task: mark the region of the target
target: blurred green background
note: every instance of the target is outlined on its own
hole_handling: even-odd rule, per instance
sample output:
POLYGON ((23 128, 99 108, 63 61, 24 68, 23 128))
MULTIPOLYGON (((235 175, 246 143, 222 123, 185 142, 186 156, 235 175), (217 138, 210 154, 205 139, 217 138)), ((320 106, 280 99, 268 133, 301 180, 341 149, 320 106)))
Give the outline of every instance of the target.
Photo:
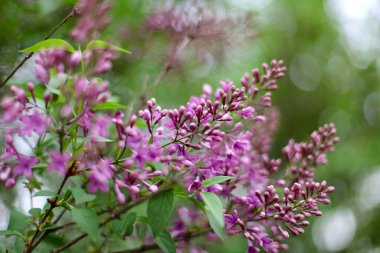
MULTIPOLYGON (((169 72, 161 81, 152 94, 163 107, 174 107, 186 102, 189 96, 200 94, 204 82, 217 87, 219 80, 230 79, 238 83, 242 74, 274 58, 284 60, 288 68, 287 76, 280 81, 280 88, 273 97, 273 103, 281 112, 281 123, 273 147, 273 156, 279 156, 282 148, 291 137, 302 141, 314 130, 325 123, 332 122, 336 124, 341 141, 330 156, 330 163, 317 171, 318 179, 324 179, 336 186, 331 205, 323 208, 324 215, 307 228, 304 235, 289 240, 290 252, 380 252, 380 52, 380 2, 376 0, 337 0, 313 1, 235 0, 231 1, 208 1, 205 5, 222 13, 232 14, 238 17, 247 17, 244 24, 234 24, 226 40, 210 40, 203 44, 190 43, 181 52, 181 64, 169 72), (197 49, 202 49, 200 58, 197 49)), ((122 55, 114 64, 114 70, 103 78, 110 80, 110 88, 126 103, 137 103, 146 83, 150 84, 161 71, 171 37, 165 33, 145 31, 144 21, 152 10, 160 5, 182 3, 187 1, 162 1, 114 0, 111 11, 111 23, 100 37, 133 51, 131 56, 122 55)), ((40 41, 70 10, 75 0, 1 0, 0 5, 0 75, 2 79, 22 57, 18 51, 40 41)), ((7 224, 6 206, 17 205, 9 193, 0 187, 0 230, 7 224)), ((232 238, 230 242, 212 246, 212 252, 244 252, 245 242, 238 238, 232 238)), ((68 31, 75 23, 75 19, 70 19, 53 37, 68 39, 68 31)), ((32 77, 30 65, 26 65, 12 80, 26 80, 32 77)), ((9 89, 1 89, 0 94, 4 94, 9 89)))

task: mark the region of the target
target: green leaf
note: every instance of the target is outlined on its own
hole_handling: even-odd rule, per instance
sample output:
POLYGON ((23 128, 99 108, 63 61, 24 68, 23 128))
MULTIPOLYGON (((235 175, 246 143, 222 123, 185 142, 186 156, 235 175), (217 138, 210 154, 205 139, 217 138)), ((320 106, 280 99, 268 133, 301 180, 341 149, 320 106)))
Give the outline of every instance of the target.
POLYGON ((32 216, 39 217, 40 217, 41 213, 41 208, 31 208, 29 211, 29 212, 32 216))
POLYGON ((122 224, 122 231, 121 235, 122 237, 129 236, 133 233, 133 226, 137 216, 135 212, 130 212, 132 213, 128 213, 124 218, 122 224))
POLYGON ((49 190, 42 190, 40 191, 39 191, 33 195, 34 197, 43 196, 56 196, 58 195, 54 192, 49 190))
POLYGON ((147 214, 150 226, 151 227, 153 236, 156 237, 168 224, 171 218, 173 210, 174 204, 174 194, 172 189, 169 189, 158 194, 154 196, 149 200, 147 208, 147 214))
POLYGON ((70 198, 72 194, 72 190, 71 189, 67 189, 66 191, 63 199, 66 201, 70 198))
POLYGON ((87 46, 85 52, 89 50, 100 49, 112 49, 129 54, 131 54, 131 52, 122 48, 116 46, 104 41, 100 40, 92 40, 94 41, 90 41, 87 46))
POLYGON ((3 230, 1 231, 0 232, 0 236, 17 236, 23 239, 24 239, 24 235, 17 231, 11 230, 3 230))
POLYGON ((151 136, 148 143, 151 144, 153 143, 154 137, 152 134, 151 136))
POLYGON ((204 181, 203 180, 202 187, 208 187, 212 185, 221 183, 234 178, 235 177, 227 176, 214 176, 216 177, 209 178, 204 181))
POLYGON ((121 109, 125 109, 128 107, 126 106, 115 102, 111 102, 110 101, 102 103, 101 103, 91 107, 91 109, 95 110, 99 110, 116 109, 114 110, 121 109))
POLYGON ((98 142, 113 142, 115 141, 101 136, 97 136, 95 140, 98 142))
POLYGON ((88 234, 95 242, 97 238, 99 230, 99 222, 98 217, 95 212, 91 209, 87 207, 82 207, 80 208, 76 208, 72 209, 71 214, 72 212, 73 219, 79 226, 82 230, 88 234))
POLYGON ((33 168, 36 169, 43 169, 47 167, 49 165, 46 163, 38 163, 34 165, 33 168))
POLYGON ((46 85, 46 87, 47 91, 48 91, 53 94, 55 94, 59 96, 63 96, 60 90, 59 90, 55 88, 50 85, 46 85))
POLYGON ((56 229, 57 228, 61 226, 57 224, 48 224, 44 225, 41 229, 41 231, 48 230, 56 229))
POLYGON ((224 234, 224 219, 223 208, 222 203, 220 199, 216 194, 209 192, 202 192, 201 195, 203 200, 205 204, 205 208, 206 214, 209 220, 210 225, 214 232, 223 240, 224 234))
POLYGON ((72 194, 74 198, 77 205, 88 202, 95 200, 97 196, 92 194, 88 194, 81 188, 77 187, 72 189, 72 194))
POLYGON ((165 229, 161 231, 161 232, 156 238, 155 236, 155 240, 157 244, 164 253, 176 253, 176 247, 174 241, 169 232, 165 229))
POLYGON ((66 50, 70 52, 74 52, 75 50, 73 46, 64 40, 60 39, 49 39, 37 43, 32 46, 25 49, 18 51, 21 52, 38 52, 43 50, 52 49, 62 49, 66 50))

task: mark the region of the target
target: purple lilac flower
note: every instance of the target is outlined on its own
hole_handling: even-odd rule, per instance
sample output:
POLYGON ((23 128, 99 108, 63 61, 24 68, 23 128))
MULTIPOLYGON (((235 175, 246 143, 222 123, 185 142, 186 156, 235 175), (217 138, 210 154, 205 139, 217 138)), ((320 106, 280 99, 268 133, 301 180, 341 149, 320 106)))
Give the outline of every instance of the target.
POLYGON ((14 176, 18 177, 16 176, 23 174, 25 177, 30 179, 32 176, 32 168, 34 165, 38 163, 38 159, 35 157, 30 157, 22 155, 18 155, 17 158, 17 163, 15 167, 13 168, 13 172, 14 176))
POLYGON ((48 165, 48 170, 50 171, 54 171, 64 176, 67 171, 67 165, 71 158, 71 154, 66 152, 65 153, 61 153, 56 151, 51 151, 50 154, 51 161, 50 162, 48 165))
POLYGON ((23 115, 20 117, 20 121, 23 123, 20 128, 19 133, 20 136, 23 135, 31 136, 32 132, 35 132, 40 135, 44 133, 50 123, 50 119, 46 116, 37 110, 34 110, 33 114, 23 115))

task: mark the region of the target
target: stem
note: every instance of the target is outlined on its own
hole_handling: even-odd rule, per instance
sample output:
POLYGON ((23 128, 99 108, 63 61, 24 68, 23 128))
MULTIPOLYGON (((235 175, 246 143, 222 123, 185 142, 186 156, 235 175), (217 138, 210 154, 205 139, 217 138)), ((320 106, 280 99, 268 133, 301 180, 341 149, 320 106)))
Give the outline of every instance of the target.
MULTIPOLYGON (((77 5, 75 5, 68 15, 57 24, 46 36, 43 40, 47 40, 48 39, 65 23, 72 17, 78 14, 77 11, 77 5)), ((34 55, 34 52, 32 52, 27 55, 24 58, 12 71, 0 85, 0 90, 3 86, 7 85, 6 84, 19 69, 34 55)))
MULTIPOLYGON (((39 223, 38 227, 37 227, 31 240, 26 246, 27 246, 24 252, 25 253, 31 253, 43 239, 39 240, 34 244, 34 243, 37 238, 42 227, 53 210, 57 205, 58 197, 55 197, 53 201, 52 201, 48 199, 48 201, 50 204, 50 206, 39 223)), ((72 170, 73 170, 76 164, 75 160, 73 163, 68 170, 68 171, 65 176, 57 191, 57 195, 59 195, 68 179, 72 174, 72 170)))
MULTIPOLYGON (((142 245, 142 246, 137 248, 119 251, 111 252, 112 253, 137 253, 144 252, 150 250, 157 249, 160 247, 155 243, 150 243, 152 244, 142 245)), ((182 237, 176 238, 175 239, 176 242, 181 241, 187 241, 203 235, 211 231, 209 230, 204 230, 206 231, 193 232, 189 232, 185 233, 182 237)))
MULTIPOLYGON (((105 219, 100 223, 100 227, 104 226, 110 222, 115 219, 119 219, 122 214, 126 212, 132 208, 141 204, 150 198, 172 187, 174 185, 172 184, 168 184, 164 187, 163 187, 156 192, 144 197, 125 207, 117 212, 113 213, 109 217, 105 219)), ((70 241, 64 245, 54 250, 51 250, 50 253, 59 253, 63 251, 69 247, 75 244, 88 236, 88 233, 84 233, 70 241)))
POLYGON ((176 138, 176 139, 165 144, 160 147, 161 148, 163 148, 169 145, 177 142, 187 138, 192 137, 192 136, 197 134, 203 132, 204 129, 200 129, 202 130, 196 131, 194 132, 182 137, 178 138, 176 138))

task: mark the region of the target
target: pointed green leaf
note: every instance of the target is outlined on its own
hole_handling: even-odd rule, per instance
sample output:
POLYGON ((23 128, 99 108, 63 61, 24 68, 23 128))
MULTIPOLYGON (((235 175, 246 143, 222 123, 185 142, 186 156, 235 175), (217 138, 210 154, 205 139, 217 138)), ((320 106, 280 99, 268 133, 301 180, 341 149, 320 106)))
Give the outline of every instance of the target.
POLYGON ((206 214, 209 220, 210 225, 214 232, 223 240, 224 234, 224 219, 223 208, 222 203, 220 199, 216 194, 209 192, 202 192, 201 194, 202 198, 205 203, 205 208, 206 214))
POLYGON ((39 191, 33 195, 34 197, 43 196, 50 196, 48 197, 52 196, 54 196, 58 195, 54 192, 49 190, 43 190, 39 191))
POLYGON ((98 217, 95 212, 91 209, 87 207, 82 207, 80 208, 75 208, 71 211, 73 219, 79 226, 82 230, 88 234, 95 242, 97 238, 99 230, 99 222, 98 217))
POLYGON ((174 194, 172 189, 169 189, 158 194, 154 196, 149 200, 147 208, 147 214, 150 226, 151 227, 153 236, 156 237, 168 224, 171 218, 173 210, 174 204, 174 194))
POLYGON ((111 102, 110 101, 102 103, 101 103, 91 107, 91 109, 96 110, 104 110, 111 109, 109 110, 115 109, 113 110, 121 109, 125 109, 128 107, 126 106, 115 102, 111 102))
POLYGON ((227 176, 214 176, 216 177, 209 178, 204 181, 203 180, 202 187, 208 187, 212 185, 221 183, 234 178, 235 177, 227 176))
POLYGON ((131 53, 131 52, 122 48, 116 46, 107 42, 100 40, 92 40, 94 41, 90 41, 87 46, 85 52, 89 50, 100 49, 112 49, 129 54, 131 53))
POLYGON ((32 208, 29 210, 29 214, 30 214, 35 217, 40 217, 41 213, 41 208, 32 208))
POLYGON ((133 226, 137 216, 135 212, 131 212, 133 213, 128 213, 124 218, 122 224, 122 234, 121 232, 122 237, 129 236, 133 233, 133 226))
POLYGON ((75 200, 75 202, 77 205, 88 202, 95 200, 97 196, 92 194, 88 194, 81 188, 77 187, 72 189, 72 194, 75 200))
POLYGON ((72 45, 65 41, 66 40, 58 39, 49 39, 37 43, 32 46, 25 49, 18 51, 21 52, 38 52, 43 50, 52 49, 62 49, 66 50, 70 52, 74 52, 75 50, 72 45))
POLYGON ((161 232, 156 238, 155 236, 155 240, 157 244, 164 253, 176 253, 176 247, 174 241, 169 232, 165 229, 161 231, 161 232))
POLYGON ((23 239, 24 239, 24 235, 17 231, 9 230, 3 230, 1 231, 0 232, 0 236, 17 236, 23 239))
POLYGON ((97 136, 96 139, 97 142, 113 142, 115 141, 101 136, 97 136))

